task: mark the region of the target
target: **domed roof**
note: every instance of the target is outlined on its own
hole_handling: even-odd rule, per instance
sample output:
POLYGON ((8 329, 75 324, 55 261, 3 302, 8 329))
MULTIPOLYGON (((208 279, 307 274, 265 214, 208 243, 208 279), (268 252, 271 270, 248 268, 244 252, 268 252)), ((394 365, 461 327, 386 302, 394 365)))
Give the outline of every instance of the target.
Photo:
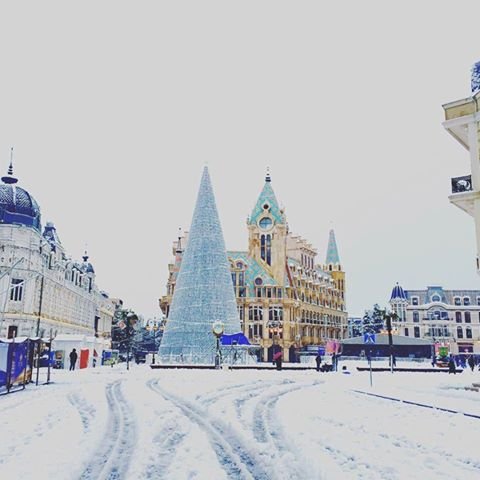
POLYGON ((0 186, 0 223, 11 224, 20 224, 32 227, 41 230, 40 215, 40 209, 38 204, 32 196, 24 189, 16 185, 18 181, 13 175, 13 167, 11 162, 10 164, 7 175, 1 178, 3 183, 0 186))
POLYGON ((394 287, 392 291, 390 301, 395 300, 407 300, 407 297, 402 287, 397 283, 394 287))

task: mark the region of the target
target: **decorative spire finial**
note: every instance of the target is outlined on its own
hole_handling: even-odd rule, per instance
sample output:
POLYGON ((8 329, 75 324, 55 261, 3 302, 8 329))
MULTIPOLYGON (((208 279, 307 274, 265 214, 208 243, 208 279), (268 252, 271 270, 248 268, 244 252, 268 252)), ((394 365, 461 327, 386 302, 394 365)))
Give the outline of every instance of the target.
POLYGON ((86 263, 87 262, 89 258, 88 253, 88 245, 89 244, 85 243, 85 247, 84 256, 82 257, 84 262, 86 263))
POLYGON ((182 229, 180 226, 178 229, 179 233, 178 234, 178 241, 177 246, 176 253, 182 253, 181 241, 182 235, 182 229))
POLYGON ((8 168, 7 175, 1 178, 2 181, 6 184, 14 184, 18 182, 18 178, 13 177, 13 147, 11 147, 10 156, 10 163, 8 168))
POLYGON ((10 156, 10 164, 8 170, 8 175, 12 176, 13 174, 13 147, 11 147, 10 156))
POLYGON ((267 166, 266 175, 265 181, 267 182, 271 182, 270 167, 267 166))

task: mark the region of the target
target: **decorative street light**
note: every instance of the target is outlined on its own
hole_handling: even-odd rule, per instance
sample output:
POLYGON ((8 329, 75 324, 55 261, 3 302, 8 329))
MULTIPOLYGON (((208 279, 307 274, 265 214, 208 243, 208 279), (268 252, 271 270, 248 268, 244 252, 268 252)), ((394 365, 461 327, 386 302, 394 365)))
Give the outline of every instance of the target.
POLYGON ((215 364, 215 368, 218 369, 220 368, 221 353, 220 348, 220 339, 222 336, 224 332, 224 324, 220 321, 215 321, 212 325, 212 332, 216 338, 216 345, 215 364))
POLYGON ((394 367, 394 352, 393 348, 392 327, 392 320, 396 321, 398 318, 397 314, 394 312, 388 312, 384 311, 384 317, 386 321, 386 325, 387 329, 389 344, 390 362, 391 372, 393 375, 394 367))
POLYGON ((276 345, 275 341, 279 342, 278 341, 278 340, 283 331, 283 327, 280 321, 274 320, 268 322, 267 326, 269 330, 269 332, 272 337, 273 354, 276 354, 274 345, 276 345))
POLYGON ((127 370, 129 370, 130 351, 131 349, 131 339, 134 327, 138 319, 138 317, 135 313, 131 312, 129 312, 126 316, 126 320, 127 348, 127 370))

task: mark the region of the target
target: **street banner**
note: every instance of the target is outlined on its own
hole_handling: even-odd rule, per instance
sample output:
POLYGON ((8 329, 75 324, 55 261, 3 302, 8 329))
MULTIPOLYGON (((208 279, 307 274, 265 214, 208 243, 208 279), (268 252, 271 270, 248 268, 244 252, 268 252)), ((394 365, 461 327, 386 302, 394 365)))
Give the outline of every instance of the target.
POLYGON ((5 388, 6 389, 7 382, 8 360, 8 353, 10 344, 6 343, 0 342, 0 392, 5 388))
POLYGON ((27 356, 27 341, 23 341, 25 342, 11 344, 12 346, 10 383, 12 385, 24 383, 26 378, 27 356))

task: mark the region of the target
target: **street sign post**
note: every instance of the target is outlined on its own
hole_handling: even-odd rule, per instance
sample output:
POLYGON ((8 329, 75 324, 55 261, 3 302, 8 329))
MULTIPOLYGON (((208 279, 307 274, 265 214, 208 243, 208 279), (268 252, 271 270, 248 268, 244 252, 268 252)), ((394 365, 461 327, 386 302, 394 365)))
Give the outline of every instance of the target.
MULTIPOLYGON (((374 345, 376 342, 375 333, 364 333, 364 344, 369 345, 374 345)), ((370 385, 372 388, 372 367, 371 360, 372 350, 370 347, 369 352, 368 360, 369 358, 370 376, 370 385)))

